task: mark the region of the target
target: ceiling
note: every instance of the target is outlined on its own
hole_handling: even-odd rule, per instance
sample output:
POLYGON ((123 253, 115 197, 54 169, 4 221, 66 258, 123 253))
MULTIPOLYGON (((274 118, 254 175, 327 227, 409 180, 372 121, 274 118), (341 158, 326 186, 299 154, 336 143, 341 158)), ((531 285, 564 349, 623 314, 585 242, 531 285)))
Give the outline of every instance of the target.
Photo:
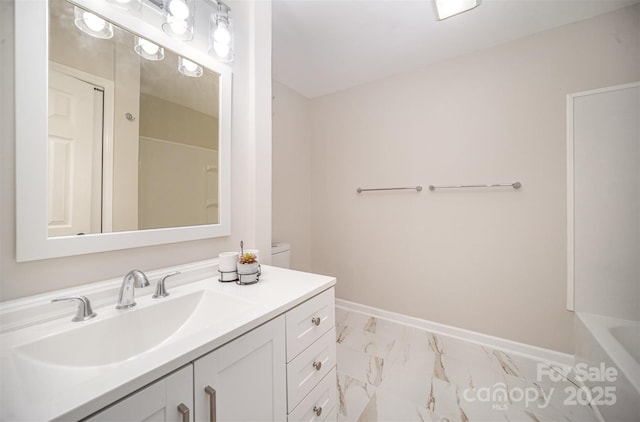
POLYGON ((205 67, 202 76, 197 78, 184 76, 178 73, 178 55, 170 50, 165 49, 165 58, 159 62, 140 59, 140 92, 149 95, 177 104, 213 117, 219 118, 219 75, 205 67))
POLYGON ((484 0, 477 8, 442 21, 435 21, 431 0, 273 0, 273 78, 309 98, 314 98, 393 75, 412 71, 435 63, 569 23, 585 19, 635 3, 640 0, 484 0))

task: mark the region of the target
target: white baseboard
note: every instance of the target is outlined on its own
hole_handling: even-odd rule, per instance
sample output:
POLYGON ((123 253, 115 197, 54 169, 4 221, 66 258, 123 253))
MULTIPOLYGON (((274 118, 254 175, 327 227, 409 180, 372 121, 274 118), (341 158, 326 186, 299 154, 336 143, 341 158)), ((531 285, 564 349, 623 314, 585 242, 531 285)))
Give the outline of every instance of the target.
POLYGON ((425 330, 437 334, 452 337, 485 346, 534 359, 565 366, 574 366, 574 356, 569 354, 539 347, 485 334, 417 318, 356 303, 336 298, 336 306, 345 310, 358 312, 397 323, 425 330))

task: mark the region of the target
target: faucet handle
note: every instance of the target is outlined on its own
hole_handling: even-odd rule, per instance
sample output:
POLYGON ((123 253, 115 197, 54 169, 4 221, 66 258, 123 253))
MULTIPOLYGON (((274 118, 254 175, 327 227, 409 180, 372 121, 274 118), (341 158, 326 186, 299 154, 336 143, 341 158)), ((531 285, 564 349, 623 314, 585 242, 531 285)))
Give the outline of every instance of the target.
POLYGON ((78 305, 75 317, 71 321, 76 322, 85 321, 91 319, 98 315, 92 311, 91 305, 89 299, 85 296, 79 296, 72 296, 56 298, 52 300, 52 304, 54 302, 76 300, 78 301, 78 305))
POLYGON ((169 294, 166 290, 165 286, 165 282, 167 278, 177 275, 181 274, 181 272, 177 271, 175 271, 164 276, 158 281, 155 294, 151 297, 155 299, 156 299, 168 296, 169 294))

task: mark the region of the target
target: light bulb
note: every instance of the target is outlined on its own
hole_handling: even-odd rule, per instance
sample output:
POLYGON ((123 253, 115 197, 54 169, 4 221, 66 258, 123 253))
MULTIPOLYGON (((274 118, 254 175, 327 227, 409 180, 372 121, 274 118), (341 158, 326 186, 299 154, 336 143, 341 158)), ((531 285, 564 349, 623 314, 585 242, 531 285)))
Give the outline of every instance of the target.
POLYGON ((197 64, 192 62, 189 60, 183 58, 182 61, 182 63, 185 69, 190 72, 193 72, 197 70, 198 66, 197 64))
POLYGON ((193 24, 194 0, 165 0, 165 6, 164 23, 161 25, 164 32, 175 38, 187 41, 193 39, 193 24))
POLYGON ((89 12, 84 12, 82 16, 84 21, 88 28, 95 32, 100 32, 105 28, 106 24, 105 20, 89 12))
POLYGON ((170 16, 169 15, 168 20, 169 24, 172 30, 175 34, 181 35, 185 33, 187 29, 187 25, 188 26, 186 21, 181 19, 176 19, 170 16))
POLYGON ((213 34, 213 38, 215 42, 217 42, 228 45, 230 43, 231 37, 230 33, 227 27, 224 23, 225 22, 219 22, 218 25, 213 34))
POLYGON ((215 52, 219 57, 224 58, 228 56, 230 51, 230 45, 221 43, 214 40, 213 47, 213 48, 215 52))
POLYGON ((139 43, 140 47, 144 50, 144 52, 152 56, 156 54, 159 50, 159 46, 146 40, 141 38, 139 43))
POLYGON ((191 77, 195 77, 195 78, 203 76, 203 71, 202 67, 195 63, 183 57, 178 57, 178 68, 179 72, 186 76, 191 77))
POLYGON ((168 10, 172 16, 176 18, 185 21, 189 16, 190 12, 188 7, 184 1, 180 0, 171 0, 168 6, 168 10))

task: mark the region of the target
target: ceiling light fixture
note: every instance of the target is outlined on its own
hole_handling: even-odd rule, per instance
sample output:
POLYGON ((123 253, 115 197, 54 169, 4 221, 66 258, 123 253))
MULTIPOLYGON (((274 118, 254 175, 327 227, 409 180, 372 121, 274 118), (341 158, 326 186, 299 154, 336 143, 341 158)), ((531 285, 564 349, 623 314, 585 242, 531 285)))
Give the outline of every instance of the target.
POLYGON ((114 33, 112 24, 106 21, 100 17, 94 14, 84 10, 74 5, 74 22, 77 28, 93 37, 103 39, 108 39, 112 38, 114 33))
POLYGON ((186 76, 193 77, 201 77, 203 73, 203 68, 197 64, 189 60, 179 56, 178 63, 178 68, 179 72, 186 76))
POLYGON ((480 4, 480 0, 435 0, 433 1, 437 21, 438 20, 442 20, 464 12, 472 9, 476 7, 480 4))
POLYGON ((162 26, 164 32, 175 38, 185 41, 193 40, 193 32, 195 9, 195 0, 164 0, 163 8, 164 14, 164 22, 162 26))
POLYGON ((137 54, 144 58, 148 60, 155 61, 161 61, 164 57, 164 49, 161 47, 143 38, 136 36, 134 49, 137 54))
POLYGON ((230 15, 230 8, 225 4, 218 0, 216 7, 216 11, 210 16, 210 29, 209 33, 210 43, 210 48, 209 52, 221 62, 231 62, 234 60, 233 41, 233 34, 232 21, 230 15))

